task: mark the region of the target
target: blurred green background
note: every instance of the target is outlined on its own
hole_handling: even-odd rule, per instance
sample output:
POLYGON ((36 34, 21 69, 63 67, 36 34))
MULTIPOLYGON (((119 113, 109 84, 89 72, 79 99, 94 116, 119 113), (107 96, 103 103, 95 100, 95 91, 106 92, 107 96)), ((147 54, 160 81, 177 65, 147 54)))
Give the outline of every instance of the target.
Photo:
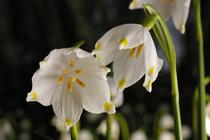
MULTIPOLYGON (((82 48, 89 52, 94 49, 95 42, 107 31, 113 27, 125 23, 141 23, 144 17, 144 10, 139 10, 129 11, 128 6, 130 1, 126 0, 0 0, 0 78, 0 124, 7 119, 10 123, 14 133, 9 136, 22 140, 32 139, 30 140, 44 139, 44 137, 36 134, 37 131, 46 135, 54 139, 58 139, 59 133, 51 124, 51 119, 54 114, 52 108, 42 106, 38 103, 26 103, 26 96, 31 89, 31 78, 33 74, 39 67, 39 63, 52 49, 56 48, 71 47, 74 43, 83 39, 87 42, 82 48)), ((148 94, 142 86, 144 80, 141 80, 133 86, 125 90, 125 96, 124 105, 117 110, 123 114, 128 121, 131 132, 139 128, 143 129, 150 138, 154 132, 153 126, 157 114, 163 110, 171 113, 170 84, 170 77, 166 61, 164 61, 164 66, 153 86, 153 92, 148 94)), ((197 50, 195 36, 195 19, 191 2, 191 8, 190 13, 186 27, 186 33, 182 35, 174 29, 173 25, 170 20, 168 24, 172 33, 176 47, 178 63, 178 75, 180 90, 180 103, 183 123, 191 127, 192 109, 192 99, 195 87, 198 81, 197 66, 197 50)), ((209 46, 210 42, 210 15, 210 0, 202 0, 202 13, 205 47, 206 75, 210 75, 210 50, 209 46)), ((87 112, 83 112, 81 120, 81 128, 89 128, 94 131, 105 116, 104 114, 97 121, 91 121, 87 112)), ((156 44, 160 58, 164 58, 160 49, 156 44)))

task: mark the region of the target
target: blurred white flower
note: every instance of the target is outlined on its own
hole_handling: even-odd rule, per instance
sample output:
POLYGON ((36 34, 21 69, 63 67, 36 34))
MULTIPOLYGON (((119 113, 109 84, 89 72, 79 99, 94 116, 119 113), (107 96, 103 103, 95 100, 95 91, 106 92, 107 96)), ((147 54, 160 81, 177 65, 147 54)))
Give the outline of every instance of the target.
POLYGON ((191 0, 132 0, 132 1, 129 6, 129 9, 136 9, 143 8, 143 5, 146 4, 150 4, 160 12, 160 13, 166 20, 170 18, 171 17, 176 28, 178 30, 182 33, 186 32, 185 31, 185 25, 188 17, 190 6, 191 0))
POLYGON ((94 113, 103 113, 101 112, 115 113, 115 109, 114 105, 110 101, 110 92, 106 77, 105 67, 100 64, 91 54, 82 50, 78 48, 66 48, 62 49, 56 49, 50 52, 50 53, 40 64, 40 69, 36 71, 32 78, 32 91, 28 95, 26 101, 37 101, 43 105, 47 106, 52 104, 55 115, 63 121, 64 121, 66 126, 66 130, 67 130, 76 123, 79 119, 83 110, 83 108, 89 112, 94 113))
POLYGON ((159 121, 160 124, 159 125, 162 129, 167 130, 175 128, 174 127, 174 121, 172 115, 168 113, 165 113, 160 119, 160 123, 159 121))
POLYGON ((205 111, 206 109, 206 120, 205 118, 206 122, 206 132, 209 138, 210 136, 210 102, 208 103, 207 103, 206 107, 205 111))
POLYGON ((158 140, 175 140, 175 137, 173 133, 169 131, 163 131, 159 136, 158 140))
POLYGON ((144 131, 138 130, 136 131, 131 134, 131 140, 147 140, 148 139, 147 136, 144 131))
POLYGON ((94 140, 93 136, 90 131, 86 129, 82 129, 81 131, 80 129, 79 136, 79 140, 94 140))
POLYGON ((112 77, 107 77, 107 80, 110 88, 111 96, 111 101, 114 103, 115 107, 120 107, 123 103, 124 100, 123 91, 121 91, 117 90, 117 85, 112 77))
POLYGON ((125 24, 115 27, 110 30, 103 36, 98 40, 95 46, 95 50, 93 52, 100 61, 105 65, 109 64, 113 61, 113 66, 114 80, 117 85, 117 89, 120 91, 134 84, 138 81, 145 75, 145 80, 143 86, 148 90, 146 91, 151 92, 152 88, 152 83, 155 81, 162 66, 163 61, 158 58, 155 46, 151 36, 148 30, 142 26, 138 24, 125 24))
POLYGON ((183 139, 186 140, 190 138, 191 136, 191 130, 189 126, 185 125, 182 126, 183 135, 183 139))
POLYGON ((15 138, 15 134, 11 124, 7 119, 1 119, 0 122, 0 140, 14 139, 15 138))
MULTIPOLYGON (((118 123, 115 119, 112 120, 111 133, 112 135, 111 136, 112 138, 110 139, 115 140, 119 140, 120 132, 120 127, 118 123)), ((101 134, 105 136, 107 131, 107 127, 106 120, 103 120, 97 129, 97 131, 100 135, 101 134)))

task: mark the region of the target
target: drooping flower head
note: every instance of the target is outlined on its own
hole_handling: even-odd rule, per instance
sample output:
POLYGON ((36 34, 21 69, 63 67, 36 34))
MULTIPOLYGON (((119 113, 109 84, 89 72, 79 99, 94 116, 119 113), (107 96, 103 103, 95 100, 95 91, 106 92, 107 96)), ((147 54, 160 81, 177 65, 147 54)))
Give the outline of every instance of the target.
POLYGON ((105 67, 100 64, 91 54, 82 50, 78 48, 65 48, 63 49, 56 49, 50 52, 50 54, 40 63, 40 67, 35 73, 32 78, 32 91, 28 93, 26 101, 36 101, 40 103, 45 106, 52 105, 54 111, 57 117, 64 121, 67 129, 68 129, 78 121, 81 115, 83 108, 89 112, 94 113, 100 113, 104 112, 113 113, 115 112, 115 107, 110 101, 110 93, 109 88, 106 77, 105 67))
POLYGON ((150 4, 160 12, 160 13, 166 20, 170 18, 171 17, 177 30, 178 30, 182 33, 186 32, 185 31, 185 25, 188 17, 190 5, 191 0, 132 0, 132 1, 129 6, 129 9, 136 9, 143 8, 143 5, 146 4, 150 4))
POLYGON ((118 86, 118 90, 121 91, 126 88, 134 84, 139 80, 145 75, 145 80, 143 85, 150 93, 152 89, 152 84, 156 79, 159 72, 162 66, 162 60, 158 58, 154 43, 148 30, 142 26, 138 24, 125 24, 113 28, 98 40, 95 46, 95 50, 93 52, 100 61, 105 65, 110 64, 113 60, 113 66, 114 80, 118 86))

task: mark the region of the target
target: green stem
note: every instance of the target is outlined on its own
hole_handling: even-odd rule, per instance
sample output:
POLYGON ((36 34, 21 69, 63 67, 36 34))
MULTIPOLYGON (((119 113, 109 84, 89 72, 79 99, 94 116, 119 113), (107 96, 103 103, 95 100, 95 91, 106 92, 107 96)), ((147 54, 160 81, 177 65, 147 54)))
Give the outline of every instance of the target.
POLYGON ((112 133, 112 129, 111 131, 112 127, 111 129, 112 125, 112 116, 110 115, 108 115, 107 120, 107 129, 106 136, 107 140, 111 140, 112 133))
POLYGON ((193 138, 194 140, 198 140, 199 139, 198 136, 199 136, 198 131, 198 91, 196 87, 194 94, 193 101, 192 116, 193 117, 192 120, 193 134, 193 138))
POLYGON ((200 118, 199 116, 200 121, 199 130, 200 130, 201 140, 207 140, 205 125, 205 99, 206 101, 205 92, 205 86, 204 81, 205 75, 204 58, 203 40, 202 25, 201 18, 200 1, 201 0, 194 0, 194 4, 196 19, 196 30, 198 46, 198 61, 199 81, 199 86, 198 90, 199 94, 199 110, 200 118))
POLYGON ((70 131, 71 131, 71 139, 74 140, 79 140, 78 135, 78 129, 77 125, 76 125, 72 126, 72 127, 70 131))
POLYGON ((115 115, 116 120, 117 120, 120 125, 121 130, 122 140, 129 140, 129 130, 128 125, 126 119, 123 117, 124 116, 119 113, 115 115))
POLYGON ((161 41, 160 44, 167 59, 167 61, 170 66, 171 81, 172 91, 172 99, 173 111, 175 118, 175 129, 176 139, 178 140, 182 140, 182 130, 181 119, 179 101, 179 93, 177 76, 176 63, 176 54, 174 44, 171 36, 166 24, 164 20, 160 15, 153 7, 149 5, 146 5, 144 6, 146 13, 153 14, 157 15, 157 21, 153 29, 158 40, 159 41, 161 41), (159 35, 161 36, 158 36, 159 35))

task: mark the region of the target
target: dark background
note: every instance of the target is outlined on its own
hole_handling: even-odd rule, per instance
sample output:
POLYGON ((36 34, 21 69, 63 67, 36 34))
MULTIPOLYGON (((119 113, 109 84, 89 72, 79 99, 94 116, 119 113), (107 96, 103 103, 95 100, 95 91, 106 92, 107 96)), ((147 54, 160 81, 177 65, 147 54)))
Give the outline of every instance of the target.
MULTIPOLYGON (((39 63, 52 49, 56 48, 71 47, 74 43, 83 39, 87 42, 82 48, 88 51, 93 50, 95 42, 107 31, 113 27, 125 23, 140 23, 144 16, 143 10, 139 10, 129 11, 128 6, 130 1, 126 0, 34 0, 0 0, 0 93, 0 119, 7 118, 11 121, 15 131, 16 138, 21 140, 20 135, 24 131, 21 125, 22 120, 26 119, 30 121, 31 126, 29 131, 30 139, 43 139, 33 132, 38 131, 55 139, 59 137, 53 126, 51 126, 50 121, 54 113, 51 107, 46 107, 42 106, 38 103, 26 103, 26 94, 31 90, 31 78, 33 74, 39 67, 39 63)), ((145 129, 148 135, 152 135, 152 128, 154 117, 160 108, 167 108, 167 112, 171 112, 170 85, 170 77, 166 61, 164 61, 164 66, 153 86, 153 92, 148 94, 142 86, 143 79, 133 86, 125 90, 125 104, 117 110, 124 114, 129 123, 131 131, 141 128, 145 129)), ((174 29, 173 25, 169 22, 176 46, 178 63, 178 73, 180 92, 180 102, 183 124, 191 125, 192 101, 193 93, 198 81, 197 62, 197 49, 195 35, 195 17, 193 11, 193 7, 191 2, 191 8, 190 13, 186 27, 186 33, 182 35, 174 29)), ((210 75, 209 35, 210 23, 209 25, 210 0, 203 0, 201 5, 205 45, 204 44, 205 53, 206 75, 210 75)), ((84 112, 81 119, 82 120, 81 127, 90 128, 94 129, 98 126, 99 122, 92 123, 88 122, 86 116, 87 112, 84 112)), ((162 52, 158 49, 159 57, 164 58, 162 52)))

